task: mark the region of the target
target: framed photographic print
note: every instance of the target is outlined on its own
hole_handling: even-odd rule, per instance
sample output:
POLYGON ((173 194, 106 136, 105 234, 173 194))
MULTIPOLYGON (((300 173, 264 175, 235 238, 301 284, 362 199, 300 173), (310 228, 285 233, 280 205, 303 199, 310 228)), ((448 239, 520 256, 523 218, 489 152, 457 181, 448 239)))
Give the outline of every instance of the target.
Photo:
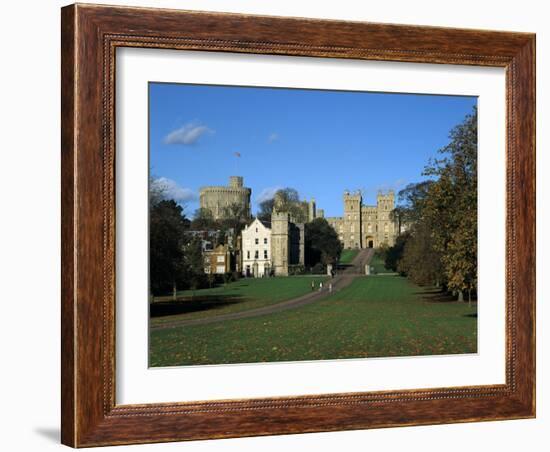
POLYGON ((535 38, 533 34, 76 4, 62 8, 62 443, 78 447, 535 417, 535 38))

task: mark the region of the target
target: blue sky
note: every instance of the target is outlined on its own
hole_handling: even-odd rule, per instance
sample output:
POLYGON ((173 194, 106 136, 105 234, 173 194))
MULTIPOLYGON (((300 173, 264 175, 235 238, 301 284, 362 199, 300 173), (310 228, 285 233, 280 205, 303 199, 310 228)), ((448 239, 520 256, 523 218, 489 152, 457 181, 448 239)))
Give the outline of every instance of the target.
POLYGON ((428 160, 437 155, 437 150, 447 144, 450 129, 463 120, 477 102, 476 97, 263 88, 149 83, 150 171, 184 208, 189 217, 198 207, 198 189, 205 185, 226 185, 230 175, 244 176, 245 186, 252 188, 252 206, 255 213, 258 202, 283 186, 297 189, 303 199, 315 198, 318 208, 324 208, 326 216, 342 216, 342 195, 344 190, 363 190, 365 204, 374 204, 377 190, 391 188, 397 191, 409 183, 422 180, 421 173, 428 160))

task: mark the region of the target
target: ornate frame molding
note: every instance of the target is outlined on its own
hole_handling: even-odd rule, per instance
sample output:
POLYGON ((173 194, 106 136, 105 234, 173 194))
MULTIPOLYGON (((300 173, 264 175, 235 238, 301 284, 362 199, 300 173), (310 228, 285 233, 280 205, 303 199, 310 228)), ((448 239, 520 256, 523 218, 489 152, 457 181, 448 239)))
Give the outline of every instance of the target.
POLYGON ((62 8, 62 402, 62 442, 73 447, 336 430, 534 417, 535 409, 535 37, 531 34, 226 14, 83 5, 62 8), (115 404, 115 108, 114 101, 116 52, 117 47, 141 47, 224 52, 254 53, 412 62, 506 67, 507 143, 506 346, 506 383, 501 385, 251 399, 120 406, 115 404))

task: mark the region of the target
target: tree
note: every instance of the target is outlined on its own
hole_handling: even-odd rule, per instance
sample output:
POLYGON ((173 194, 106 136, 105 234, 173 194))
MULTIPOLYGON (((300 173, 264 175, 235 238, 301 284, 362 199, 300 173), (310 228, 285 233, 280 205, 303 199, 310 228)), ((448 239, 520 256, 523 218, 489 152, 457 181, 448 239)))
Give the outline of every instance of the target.
POLYGON ((149 207, 155 206, 157 204, 161 201, 166 199, 166 189, 163 185, 158 183, 158 180, 154 176, 150 175, 149 178, 149 207))
POLYGON ((151 291, 155 294, 166 293, 185 279, 184 247, 185 243, 185 233, 189 226, 189 222, 183 214, 183 208, 174 201, 162 200, 152 206, 150 210, 149 238, 150 260, 150 279, 151 291))
POLYGON ((443 277, 441 259, 441 255, 434 249, 432 239, 432 228, 425 222, 418 222, 411 230, 405 240, 396 242, 395 249, 400 245, 403 247, 402 258, 398 261, 396 270, 401 273, 406 275, 415 283, 421 285, 430 285, 441 286, 443 277))
POLYGON ((466 116, 465 120, 451 131, 449 144, 439 151, 445 157, 436 160, 426 167, 424 174, 438 178, 431 188, 424 210, 426 216, 434 225, 432 237, 434 249, 441 254, 441 258, 449 289, 456 292, 462 302, 465 290, 470 294, 477 289, 477 125, 477 109, 474 107, 472 114, 466 116))
POLYGON ((256 217, 262 221, 267 221, 267 222, 271 221, 271 217, 274 205, 274 198, 270 198, 263 201, 259 204, 259 210, 256 217))
POLYGON ((212 212, 208 209, 204 208, 200 208, 195 211, 193 219, 191 223, 191 230, 213 230, 217 229, 217 225, 215 220, 214 220, 212 212))
POLYGON ((310 222, 305 224, 305 260, 307 266, 312 267, 319 263, 324 265, 338 263, 342 250, 342 245, 334 228, 323 218, 317 218, 310 222))
POLYGON ((245 207, 241 204, 237 203, 233 203, 224 208, 224 219, 218 222, 220 228, 226 232, 231 229, 234 237, 238 236, 250 219, 247 213, 245 207))
POLYGON ((394 245, 390 247, 388 247, 385 253, 385 268, 389 269, 395 272, 399 271, 398 270, 398 266, 399 262, 403 259, 404 249, 407 242, 410 238, 410 232, 405 232, 405 233, 398 235, 394 245))
POLYGON ((466 116, 463 122, 451 130, 449 144, 438 151, 443 156, 428 163, 423 174, 430 179, 419 183, 410 184, 399 192, 399 206, 392 212, 392 218, 407 226, 407 232, 399 236, 394 246, 390 248, 386 254, 386 263, 388 267, 405 274, 418 284, 431 284, 440 285, 458 294, 458 299, 462 301, 464 292, 470 295, 477 290, 477 111, 474 107, 472 114, 466 116))
POLYGON ((204 260, 202 250, 202 242, 200 238, 201 237, 193 236, 185 246, 185 262, 187 273, 186 281, 189 287, 194 290, 206 286, 208 282, 204 269, 204 260))
POLYGON ((290 213, 292 221, 296 223, 306 223, 308 220, 308 203, 305 201, 301 201, 297 190, 293 188, 288 187, 276 191, 273 198, 268 199, 261 202, 259 211, 257 215, 258 218, 263 221, 270 221, 273 209, 275 208, 281 212, 286 212, 290 213))

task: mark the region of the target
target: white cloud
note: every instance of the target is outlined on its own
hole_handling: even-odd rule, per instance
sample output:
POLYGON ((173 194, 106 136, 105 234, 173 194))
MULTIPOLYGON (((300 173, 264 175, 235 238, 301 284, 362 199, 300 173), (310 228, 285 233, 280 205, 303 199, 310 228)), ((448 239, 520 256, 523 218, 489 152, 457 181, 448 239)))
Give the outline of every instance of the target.
POLYGON ((164 144, 170 144, 191 145, 196 143, 201 136, 208 132, 214 132, 206 126, 191 122, 169 133, 164 139, 164 144))
POLYGON ((192 201, 197 199, 197 195, 192 190, 188 188, 184 188, 178 185, 178 183, 171 179, 163 177, 159 177, 161 178, 154 179, 152 183, 153 187, 158 189, 161 193, 163 199, 172 199, 177 202, 181 203, 187 201, 192 201))
POLYGON ((274 197, 276 192, 283 188, 280 186, 276 186, 274 187, 269 187, 265 188, 260 192, 256 198, 256 203, 261 203, 267 200, 275 198, 274 197))
POLYGON ((271 133, 268 137, 268 142, 271 143, 272 143, 279 140, 279 135, 276 133, 271 133))

